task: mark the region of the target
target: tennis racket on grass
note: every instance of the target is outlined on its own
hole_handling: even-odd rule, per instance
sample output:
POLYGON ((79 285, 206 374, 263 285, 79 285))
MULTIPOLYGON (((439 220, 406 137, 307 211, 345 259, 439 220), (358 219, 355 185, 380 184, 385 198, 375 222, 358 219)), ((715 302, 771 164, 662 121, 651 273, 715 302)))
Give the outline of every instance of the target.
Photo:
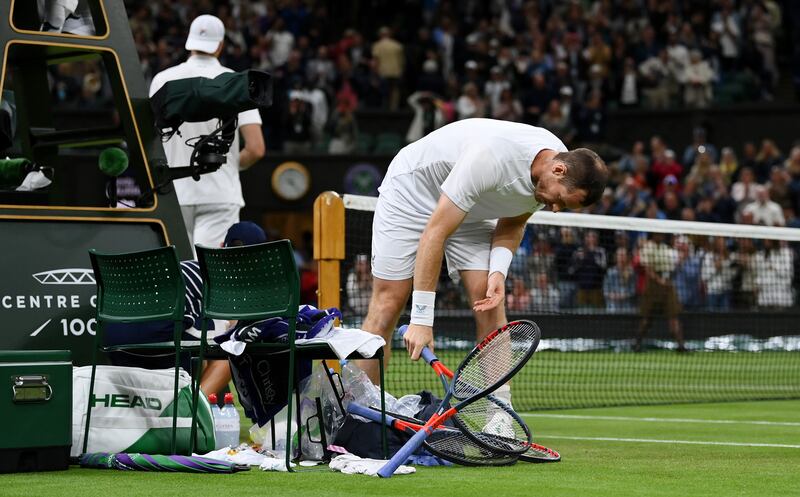
MULTIPOLYGON (((436 430, 449 430, 454 444, 447 443, 433 444, 429 437, 422 445, 434 455, 465 466, 500 466, 509 465, 516 461, 517 456, 494 452, 477 444, 467 437, 462 441, 455 437, 454 433, 464 434, 461 431, 449 426, 441 426, 436 430), (429 447, 425 444, 433 445, 433 450, 429 447)), ((546 463, 559 462, 561 458, 560 453, 554 450, 538 444, 526 442, 528 449, 522 455, 518 456, 519 461, 531 463, 546 463)), ((417 431, 424 425, 424 421, 415 418, 394 413, 389 413, 392 417, 406 424, 398 427, 387 421, 387 425, 404 432, 409 433, 417 431)), ((356 404, 358 410, 357 414, 372 421, 381 422, 380 411, 378 407, 370 406, 368 415, 360 413, 363 406, 356 404)))
MULTIPOLYGON (((527 449, 518 456, 520 461, 535 463, 557 462, 561 460, 560 454, 556 451, 538 444, 532 443, 530 431, 526 424, 513 409, 504 402, 490 393, 454 416, 453 421, 458 426, 468 425, 464 431, 468 436, 473 433, 480 433, 476 442, 484 447, 486 441, 493 442, 497 436, 504 437, 503 444, 513 439, 527 449)), ((421 355, 440 377, 446 392, 449 384, 447 380, 453 378, 454 373, 450 370, 426 347, 421 355)), ((398 333, 402 336, 408 328, 404 325, 398 329, 398 333)), ((491 446, 498 445, 492 442, 491 446)))
MULTIPOLYGON (((539 343, 540 333, 538 326, 529 321, 514 321, 492 332, 478 344, 465 358, 455 372, 444 397, 438 409, 424 425, 378 472, 379 476, 387 478, 431 435, 435 429, 456 414, 492 392, 505 383, 529 360, 539 343), (459 401, 455 406, 449 407, 451 398, 459 401)), ((500 446, 498 451, 510 454, 519 454, 528 450, 515 441, 502 441, 501 437, 493 438, 488 443, 500 446)), ((469 433, 474 440, 481 439, 480 433, 469 433)))
MULTIPOLYGON (((441 425, 434 430, 422 444, 425 449, 433 455, 457 464, 467 466, 503 466, 513 464, 518 460, 516 456, 494 452, 476 443, 459 430, 450 426, 441 425)), ((412 436, 422 429, 425 422, 419 419, 386 412, 386 425, 395 430, 412 436)), ((354 414, 375 422, 381 423, 381 413, 377 408, 364 406, 351 401, 347 409, 349 413, 354 414)))

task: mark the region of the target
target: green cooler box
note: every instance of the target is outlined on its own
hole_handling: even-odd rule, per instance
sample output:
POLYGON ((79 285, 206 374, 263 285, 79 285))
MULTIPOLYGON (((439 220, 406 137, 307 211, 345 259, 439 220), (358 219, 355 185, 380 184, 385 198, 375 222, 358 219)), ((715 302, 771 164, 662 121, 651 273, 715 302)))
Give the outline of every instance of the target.
POLYGON ((31 471, 66 470, 68 466, 71 443, 72 385, 72 367, 70 351, 0 351, 0 437, 0 473, 31 471))

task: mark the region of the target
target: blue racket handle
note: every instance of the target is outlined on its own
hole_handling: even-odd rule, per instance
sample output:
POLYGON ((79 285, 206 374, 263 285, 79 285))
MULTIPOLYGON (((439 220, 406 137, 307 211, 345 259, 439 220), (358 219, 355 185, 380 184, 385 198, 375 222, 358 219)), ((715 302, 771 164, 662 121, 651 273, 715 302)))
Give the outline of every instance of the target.
POLYGON ((404 463, 422 444, 428 436, 428 431, 421 429, 412 437, 401 448, 377 473, 380 477, 385 478, 391 477, 398 467, 404 463))
MULTIPOLYGON (((357 415, 379 423, 381 422, 381 413, 372 409, 359 404, 355 402, 351 402, 347 408, 348 413, 357 415)), ((385 417, 387 426, 391 426, 396 419, 392 416, 386 413, 385 417)))
MULTIPOLYGON (((437 357, 428 347, 424 347, 421 352, 421 356, 423 360, 425 360, 430 366, 434 361, 438 361, 437 357)), ((398 330, 398 332, 402 338, 407 330, 408 325, 402 325, 398 330)))

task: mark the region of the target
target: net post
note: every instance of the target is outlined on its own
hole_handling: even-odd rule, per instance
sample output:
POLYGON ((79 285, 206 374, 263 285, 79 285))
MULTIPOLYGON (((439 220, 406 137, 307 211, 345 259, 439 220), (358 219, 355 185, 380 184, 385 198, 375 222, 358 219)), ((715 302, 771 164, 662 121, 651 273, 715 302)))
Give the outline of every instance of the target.
POLYGON ((345 211, 344 204, 340 195, 332 191, 327 191, 322 193, 315 199, 313 213, 313 257, 317 261, 318 271, 318 303, 320 308, 340 307, 340 261, 345 258, 345 226, 344 221, 345 211))

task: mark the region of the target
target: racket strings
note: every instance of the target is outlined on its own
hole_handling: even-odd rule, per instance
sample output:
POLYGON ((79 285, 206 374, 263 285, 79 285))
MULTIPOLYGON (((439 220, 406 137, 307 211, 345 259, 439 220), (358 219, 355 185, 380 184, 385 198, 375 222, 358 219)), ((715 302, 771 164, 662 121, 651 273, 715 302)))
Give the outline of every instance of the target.
POLYGON ((454 417, 454 422, 461 429, 480 444, 496 451, 508 452, 517 454, 526 451, 530 438, 530 431, 524 423, 506 403, 492 397, 483 397, 464 407, 454 417))
POLYGON ((510 324, 497 332, 484 342, 482 348, 476 351, 461 367, 453 387, 453 395, 459 399, 466 399, 479 394, 508 380, 509 376, 526 362, 538 345, 540 333, 538 328, 534 323, 526 321, 519 321, 510 324))
POLYGON ((461 432, 457 430, 440 429, 433 432, 425 442, 429 451, 435 455, 457 462, 479 465, 503 465, 510 464, 516 461, 517 457, 513 455, 498 453, 476 443, 461 432))

